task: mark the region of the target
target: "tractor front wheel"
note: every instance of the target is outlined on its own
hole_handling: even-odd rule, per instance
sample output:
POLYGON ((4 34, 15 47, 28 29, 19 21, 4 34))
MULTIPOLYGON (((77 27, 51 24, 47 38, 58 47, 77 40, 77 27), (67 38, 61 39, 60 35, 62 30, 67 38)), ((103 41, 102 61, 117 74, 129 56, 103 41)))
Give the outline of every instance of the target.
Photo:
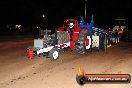
POLYGON ((54 48, 49 52, 50 61, 51 60, 57 60, 59 57, 59 53, 58 49, 54 48))

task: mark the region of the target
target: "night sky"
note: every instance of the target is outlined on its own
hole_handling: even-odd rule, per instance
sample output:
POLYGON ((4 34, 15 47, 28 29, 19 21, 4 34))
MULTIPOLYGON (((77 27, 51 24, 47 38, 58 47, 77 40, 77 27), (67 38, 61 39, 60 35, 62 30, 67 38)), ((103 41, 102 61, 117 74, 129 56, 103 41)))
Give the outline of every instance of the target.
MULTIPOLYGON (((64 19, 65 20, 67 18, 72 18, 79 19, 80 16, 84 16, 84 6, 85 0, 35 0, 37 1, 33 0, 1 0, 0 3, 0 12, 1 10, 0 17, 0 22, 1 24, 18 23, 25 25, 34 25, 45 24, 49 26, 47 27, 57 27, 61 25, 64 19), (47 15, 45 19, 42 18, 42 14, 43 14, 47 15)), ((113 19, 118 18, 124 18, 128 19, 130 25, 131 21, 131 5, 130 0, 87 0, 87 20, 89 21, 91 20, 91 16, 93 13, 95 21, 95 25, 104 26, 109 25, 111 24, 113 19)))

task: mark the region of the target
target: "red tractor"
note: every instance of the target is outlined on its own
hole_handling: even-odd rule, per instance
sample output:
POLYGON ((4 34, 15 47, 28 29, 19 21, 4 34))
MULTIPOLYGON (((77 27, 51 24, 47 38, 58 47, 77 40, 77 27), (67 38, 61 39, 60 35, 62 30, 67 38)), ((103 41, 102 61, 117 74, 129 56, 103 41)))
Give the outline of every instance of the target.
POLYGON ((86 51, 93 48, 94 47, 99 47, 99 36, 93 35, 91 35, 91 33, 87 27, 79 27, 79 24, 77 20, 73 19, 66 19, 63 24, 63 26, 58 28, 55 32, 55 34, 49 35, 44 33, 43 38, 35 39, 34 40, 34 47, 28 48, 27 53, 28 58, 31 59, 35 56, 33 55, 39 55, 37 56, 43 55, 47 55, 52 60, 57 60, 59 57, 59 51, 62 51, 68 49, 66 48, 70 48, 70 50, 75 50, 79 53, 82 54, 86 53, 86 51))

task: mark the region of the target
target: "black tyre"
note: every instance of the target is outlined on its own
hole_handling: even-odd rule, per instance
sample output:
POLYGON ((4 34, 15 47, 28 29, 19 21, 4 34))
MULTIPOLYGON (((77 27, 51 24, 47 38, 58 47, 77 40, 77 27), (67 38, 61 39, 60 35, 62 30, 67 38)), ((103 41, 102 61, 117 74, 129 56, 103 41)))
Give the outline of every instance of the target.
POLYGON ((99 37, 99 47, 102 51, 104 49, 105 39, 105 38, 104 34, 100 34, 99 37))
POLYGON ((84 85, 86 82, 87 81, 85 77, 82 75, 78 76, 77 74, 76 79, 77 83, 80 85, 84 85))
POLYGON ((109 44, 109 40, 105 34, 104 43, 104 47, 103 45, 105 53, 107 53, 107 45, 109 44))
POLYGON ((85 41, 87 37, 88 33, 88 29, 82 29, 79 34, 78 39, 78 41, 76 43, 76 48, 77 52, 81 53, 79 54, 84 54, 86 50, 85 41))
POLYGON ((102 38, 100 40, 100 49, 106 52, 107 52, 107 47, 110 43, 110 40, 106 34, 103 34, 102 38))
POLYGON ((49 56, 50 60, 57 60, 59 57, 59 53, 58 49, 54 48, 49 52, 49 56))

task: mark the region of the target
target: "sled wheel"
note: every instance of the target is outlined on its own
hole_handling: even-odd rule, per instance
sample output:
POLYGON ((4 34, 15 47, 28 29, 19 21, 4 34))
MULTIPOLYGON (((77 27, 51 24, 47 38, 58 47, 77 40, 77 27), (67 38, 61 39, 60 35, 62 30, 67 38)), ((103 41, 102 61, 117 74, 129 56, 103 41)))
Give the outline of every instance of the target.
POLYGON ((57 60, 59 58, 59 54, 58 49, 54 48, 49 52, 50 61, 51 60, 57 60))
POLYGON ((77 74, 76 79, 77 83, 80 85, 84 85, 86 82, 86 78, 82 75, 78 76, 77 74))

